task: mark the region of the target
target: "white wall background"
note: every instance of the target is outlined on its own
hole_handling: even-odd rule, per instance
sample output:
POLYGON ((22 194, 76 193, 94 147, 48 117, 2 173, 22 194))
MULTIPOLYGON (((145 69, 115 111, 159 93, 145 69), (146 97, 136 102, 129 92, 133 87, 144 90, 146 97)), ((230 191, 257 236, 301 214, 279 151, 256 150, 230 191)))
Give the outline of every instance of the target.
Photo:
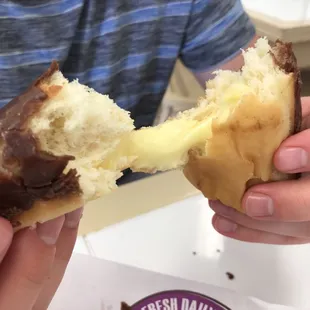
POLYGON ((244 6, 250 10, 265 14, 274 17, 287 21, 310 21, 310 0, 242 0, 244 6))

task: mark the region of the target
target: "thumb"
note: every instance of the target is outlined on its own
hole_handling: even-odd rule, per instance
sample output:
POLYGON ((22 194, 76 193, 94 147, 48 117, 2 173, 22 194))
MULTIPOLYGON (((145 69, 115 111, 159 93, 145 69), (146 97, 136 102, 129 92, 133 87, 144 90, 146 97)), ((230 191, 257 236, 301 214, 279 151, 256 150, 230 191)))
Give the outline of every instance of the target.
POLYGON ((310 128, 290 137, 283 142, 280 147, 276 152, 274 156, 274 164, 278 170, 286 173, 290 173, 309 172, 310 170, 310 128))
POLYGON ((310 172, 310 143, 309 145, 310 137, 310 97, 303 97, 302 100, 302 118, 303 116, 302 125, 302 131, 288 138, 281 144, 279 148, 276 152, 274 156, 274 164, 278 170, 287 173, 291 173, 310 172))
POLYGON ((24 229, 16 233, 11 246, 0 267, 0 309, 8 309, 12 310, 23 309, 32 309, 37 299, 46 280, 50 274, 53 264, 56 251, 55 243, 64 221, 64 217, 61 217, 38 225, 36 229, 24 229))

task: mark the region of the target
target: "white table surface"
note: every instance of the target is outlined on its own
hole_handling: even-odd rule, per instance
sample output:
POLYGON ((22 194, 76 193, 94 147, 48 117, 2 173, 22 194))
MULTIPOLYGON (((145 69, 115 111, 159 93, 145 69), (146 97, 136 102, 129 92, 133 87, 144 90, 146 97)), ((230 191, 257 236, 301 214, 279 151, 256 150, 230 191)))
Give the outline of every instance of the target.
POLYGON ((275 303, 310 309, 310 245, 294 246, 282 246, 260 245, 239 242, 225 238, 215 232, 210 223, 212 212, 208 207, 206 199, 199 195, 113 226, 79 239, 75 248, 75 252, 91 255, 120 263, 187 279, 233 289, 241 293, 256 297, 271 303, 275 303), (226 275, 226 271, 234 274, 235 279, 230 281, 226 275))

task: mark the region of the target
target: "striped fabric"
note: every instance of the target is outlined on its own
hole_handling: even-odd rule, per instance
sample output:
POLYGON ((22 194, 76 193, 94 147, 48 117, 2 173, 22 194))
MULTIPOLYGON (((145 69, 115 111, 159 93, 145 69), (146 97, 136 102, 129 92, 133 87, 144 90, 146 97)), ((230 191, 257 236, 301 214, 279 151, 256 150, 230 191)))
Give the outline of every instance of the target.
POLYGON ((243 10, 240 0, 26 0, 5 0, 0 3, 0 105, 4 105, 12 98, 24 90, 28 84, 45 70, 53 59, 58 61, 65 76, 71 80, 75 78, 102 93, 107 93, 122 107, 130 111, 137 127, 151 125, 166 88, 176 60, 179 57, 187 67, 195 72, 210 70, 232 57, 254 36, 254 28, 243 10))

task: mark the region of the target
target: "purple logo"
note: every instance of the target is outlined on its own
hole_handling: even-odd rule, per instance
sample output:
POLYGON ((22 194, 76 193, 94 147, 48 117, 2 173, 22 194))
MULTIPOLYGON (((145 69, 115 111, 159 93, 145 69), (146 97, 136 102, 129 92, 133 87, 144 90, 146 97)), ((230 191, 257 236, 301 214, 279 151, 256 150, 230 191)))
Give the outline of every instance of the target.
POLYGON ((197 293, 188 291, 178 290, 171 291, 167 291, 158 293, 147 297, 139 301, 130 307, 131 310, 230 310, 230 308, 224 305, 220 302, 214 299, 204 295, 197 293))

